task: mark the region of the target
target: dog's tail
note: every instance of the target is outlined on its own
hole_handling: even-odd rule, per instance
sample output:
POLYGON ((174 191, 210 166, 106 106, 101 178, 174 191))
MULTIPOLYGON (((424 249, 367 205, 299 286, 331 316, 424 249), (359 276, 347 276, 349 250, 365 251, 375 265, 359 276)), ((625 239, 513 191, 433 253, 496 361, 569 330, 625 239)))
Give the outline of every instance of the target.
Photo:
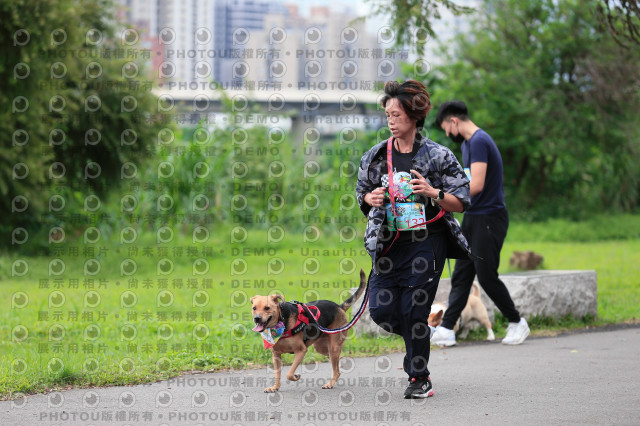
POLYGON ((473 281, 472 287, 473 295, 479 297, 480 297, 479 289, 477 284, 474 282, 473 281))
POLYGON ((367 278, 365 273, 361 268, 360 275, 360 284, 356 292, 352 295, 340 305, 340 308, 346 311, 350 308, 355 301, 361 296, 364 291, 367 284, 367 278))

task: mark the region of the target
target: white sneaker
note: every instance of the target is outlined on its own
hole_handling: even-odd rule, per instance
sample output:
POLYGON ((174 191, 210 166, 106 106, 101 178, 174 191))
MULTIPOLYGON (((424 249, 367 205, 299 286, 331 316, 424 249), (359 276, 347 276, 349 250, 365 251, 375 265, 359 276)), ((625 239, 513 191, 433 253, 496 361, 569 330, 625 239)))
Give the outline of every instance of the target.
POLYGON ((441 326, 438 326, 435 331, 431 337, 431 343, 441 346, 445 346, 447 347, 456 345, 455 333, 454 331, 441 326))
POLYGON ((530 330, 526 320, 523 318, 521 318, 519 323, 509 323, 506 336, 502 341, 503 344, 513 345, 517 345, 523 343, 526 338, 530 334, 530 330))

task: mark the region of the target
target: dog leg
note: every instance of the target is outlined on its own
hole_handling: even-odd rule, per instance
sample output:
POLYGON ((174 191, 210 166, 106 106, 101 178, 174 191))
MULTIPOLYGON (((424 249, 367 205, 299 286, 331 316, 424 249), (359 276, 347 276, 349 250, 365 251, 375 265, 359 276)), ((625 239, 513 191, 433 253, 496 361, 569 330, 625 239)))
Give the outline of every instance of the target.
POLYGON ((265 393, 272 393, 278 391, 280 387, 281 383, 281 376, 282 364, 281 353, 272 350, 272 357, 275 374, 275 382, 273 386, 269 387, 264 390, 265 393))
POLYGON ((346 332, 342 332, 335 334, 331 335, 329 339, 329 354, 330 360, 332 367, 332 376, 329 382, 328 382, 321 387, 324 389, 331 389, 334 387, 340 376, 339 364, 341 352, 346 338, 346 332))
MULTIPOLYGON (((495 336, 493 331, 492 328, 489 327, 487 330, 487 340, 491 341, 495 340, 495 336)), ((489 325, 490 327, 490 324, 489 325)))
POLYGON ((470 331, 470 328, 466 326, 468 325, 466 323, 465 326, 464 326, 459 334, 459 336, 461 339, 465 339, 468 335, 470 331))
POLYGON ((313 344, 315 351, 322 355, 329 357, 330 356, 329 351, 329 341, 330 343, 329 336, 331 335, 324 335, 313 344))
POLYGON ((491 322, 489 320, 488 316, 485 311, 483 316, 482 314, 481 317, 477 320, 479 321, 481 325, 485 327, 487 331, 487 340, 491 341, 495 340, 495 336, 493 331, 491 322))
POLYGON ((287 379, 291 381, 298 381, 302 377, 298 374, 294 374, 296 370, 301 363, 307 351, 307 347, 302 344, 302 348, 295 352, 294 360, 287 374, 287 379))

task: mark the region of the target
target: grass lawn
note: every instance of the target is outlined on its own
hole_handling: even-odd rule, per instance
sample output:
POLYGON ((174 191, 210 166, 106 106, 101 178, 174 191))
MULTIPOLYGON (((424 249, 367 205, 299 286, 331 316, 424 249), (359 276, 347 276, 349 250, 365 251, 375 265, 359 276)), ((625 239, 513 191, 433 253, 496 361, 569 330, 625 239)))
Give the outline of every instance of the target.
MULTIPOLYGON (((368 271, 371 261, 362 248, 361 236, 336 246, 337 236, 322 236, 316 241, 307 241, 303 235, 287 235, 283 240, 271 241, 265 231, 251 231, 243 243, 230 243, 230 230, 220 230, 205 244, 193 244, 190 238, 177 235, 170 245, 158 244, 155 235, 142 234, 135 244, 118 244, 118 235, 91 245, 66 245, 46 257, 3 256, 0 260, 0 277, 5 303, 0 315, 0 398, 9 398, 17 393, 29 393, 68 386, 95 386, 144 382, 169 377, 188 370, 241 369, 271 363, 270 352, 263 349, 260 337, 252 331, 249 298, 255 294, 282 293, 287 300, 346 299, 351 287, 357 287, 360 267, 368 271)), ((586 321, 590 325, 633 321, 640 317, 640 237, 628 240, 572 242, 538 241, 528 235, 532 228, 526 224, 514 224, 502 252, 501 272, 509 272, 509 256, 515 250, 532 250, 544 255, 544 269, 593 269, 598 273, 598 318, 586 321)), ((400 338, 356 337, 351 333, 342 356, 364 356, 403 350, 400 338)), ((533 333, 585 326, 583 321, 532 323, 533 333)), ((310 350, 305 362, 324 361, 323 357, 310 350)), ((499 321, 495 329, 497 337, 504 335, 504 324, 499 321)))

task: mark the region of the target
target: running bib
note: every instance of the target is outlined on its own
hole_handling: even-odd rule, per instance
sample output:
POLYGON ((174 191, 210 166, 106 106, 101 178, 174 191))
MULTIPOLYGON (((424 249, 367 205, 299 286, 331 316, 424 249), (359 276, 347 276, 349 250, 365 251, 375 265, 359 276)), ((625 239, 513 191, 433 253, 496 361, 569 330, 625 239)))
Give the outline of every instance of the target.
POLYGON ((397 215, 395 222, 391 204, 387 202, 386 206, 387 220, 388 228, 392 231, 409 231, 413 230, 426 229, 427 225, 425 214, 424 204, 413 202, 407 203, 395 203, 397 215))

